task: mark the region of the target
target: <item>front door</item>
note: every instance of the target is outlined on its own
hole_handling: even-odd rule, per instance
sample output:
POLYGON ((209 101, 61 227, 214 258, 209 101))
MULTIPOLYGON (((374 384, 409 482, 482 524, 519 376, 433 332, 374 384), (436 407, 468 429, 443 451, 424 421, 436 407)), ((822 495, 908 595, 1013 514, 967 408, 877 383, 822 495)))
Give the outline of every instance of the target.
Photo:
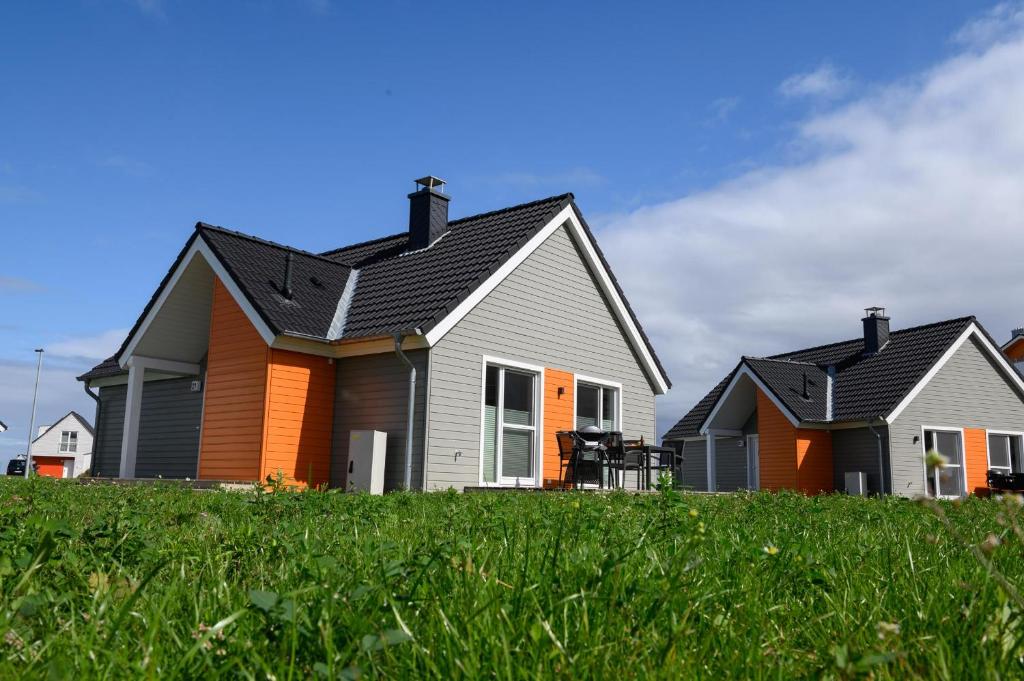
POLYGON ((760 488, 759 477, 759 435, 747 435, 747 485, 750 490, 757 490, 760 488))

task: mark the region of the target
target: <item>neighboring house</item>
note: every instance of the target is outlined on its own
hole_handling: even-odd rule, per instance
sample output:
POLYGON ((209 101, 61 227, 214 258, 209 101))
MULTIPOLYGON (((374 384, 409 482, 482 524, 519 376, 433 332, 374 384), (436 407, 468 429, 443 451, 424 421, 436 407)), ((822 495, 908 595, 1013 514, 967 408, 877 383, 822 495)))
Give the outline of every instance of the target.
POLYGON ((1003 352, 1007 355, 1020 372, 1024 373, 1024 328, 1017 328, 1012 330, 1010 340, 1002 346, 1003 352))
POLYGON ((6 425, 1 420, 0 422, 0 433, 4 432, 8 429, 6 425))
POLYGON ((30 450, 35 469, 41 475, 58 478, 76 478, 90 469, 94 440, 94 431, 89 422, 76 412, 71 411, 53 424, 41 426, 37 429, 37 435, 31 444, 30 450))
POLYGON ((809 493, 845 489, 846 473, 865 473, 868 492, 904 495, 956 496, 986 490, 988 469, 1021 473, 1024 429, 1024 380, 973 316, 891 332, 882 308, 869 308, 863 321, 862 338, 763 358, 747 357, 667 433, 664 439, 684 452, 683 483, 698 490, 794 489, 809 493), (936 469, 926 467, 925 453, 934 448, 950 459, 950 466, 936 469))
POLYGON ((652 442, 655 435, 655 396, 666 392, 670 383, 570 193, 450 222, 441 180, 423 177, 411 195, 408 231, 318 255, 199 223, 117 354, 79 378, 98 391, 98 438, 93 474, 126 478, 167 477, 255 481, 281 473, 291 482, 347 486, 349 434, 354 430, 375 429, 387 433, 385 488, 441 489, 486 486, 551 486, 560 472, 555 432, 595 421, 652 442))

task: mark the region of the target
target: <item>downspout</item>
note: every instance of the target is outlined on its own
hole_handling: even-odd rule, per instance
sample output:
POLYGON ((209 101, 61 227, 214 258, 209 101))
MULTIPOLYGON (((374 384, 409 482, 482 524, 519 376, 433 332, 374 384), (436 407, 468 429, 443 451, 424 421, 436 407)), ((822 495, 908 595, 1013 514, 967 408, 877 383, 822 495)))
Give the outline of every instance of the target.
POLYGON ((92 392, 87 381, 83 381, 83 388, 87 395, 93 399, 96 403, 94 426, 95 435, 93 439, 92 456, 91 456, 89 473, 90 477, 95 477, 95 469, 98 458, 97 453, 100 436, 100 423, 102 403, 98 395, 92 392))
POLYGON ((405 460, 404 487, 407 491, 411 488, 412 470, 413 440, 415 421, 415 400, 417 373, 415 366, 404 353, 402 345, 405 338, 411 336, 421 336, 422 332, 418 327, 410 330, 405 330, 394 335, 395 353, 409 369, 409 387, 405 444, 405 460))
MULTIPOLYGON (((878 450, 879 476, 879 494, 881 495, 885 494, 884 475, 884 464, 883 451, 882 436, 872 425, 871 421, 869 419, 867 426, 870 432, 876 437, 878 450)), ((877 417, 881 420, 884 421, 881 417, 877 417)))

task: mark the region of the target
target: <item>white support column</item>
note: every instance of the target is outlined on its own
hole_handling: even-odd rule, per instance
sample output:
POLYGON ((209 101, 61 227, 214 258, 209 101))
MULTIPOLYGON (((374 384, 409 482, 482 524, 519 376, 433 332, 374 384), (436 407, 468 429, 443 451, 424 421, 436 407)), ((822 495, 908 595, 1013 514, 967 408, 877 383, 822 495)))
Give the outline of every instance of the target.
POLYGON ((137 363, 129 361, 128 365, 129 371, 122 438, 122 444, 119 477, 125 479, 131 479, 135 477, 135 467, 140 421, 141 400, 143 391, 145 368, 137 363))
POLYGON ((706 446, 707 456, 707 486, 709 492, 716 492, 716 439, 717 431, 708 429, 707 434, 706 446))

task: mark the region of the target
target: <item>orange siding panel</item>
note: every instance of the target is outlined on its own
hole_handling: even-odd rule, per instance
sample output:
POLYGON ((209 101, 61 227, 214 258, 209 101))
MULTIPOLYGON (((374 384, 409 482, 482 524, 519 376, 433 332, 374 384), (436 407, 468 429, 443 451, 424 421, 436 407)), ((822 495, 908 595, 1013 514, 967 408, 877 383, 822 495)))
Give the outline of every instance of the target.
POLYGON ((570 372, 546 368, 544 382, 544 408, 543 483, 544 487, 557 487, 560 467, 559 451, 556 435, 557 431, 574 430, 574 392, 574 375, 570 372), (559 387, 564 388, 563 394, 559 396, 558 391, 559 387))
POLYGON ((214 283, 199 463, 199 478, 248 481, 259 480, 263 430, 263 420, 269 348, 218 278, 214 283))
POLYGON ((832 450, 832 437, 830 432, 821 430, 803 429, 796 429, 796 450, 797 488, 807 494, 815 494, 832 491, 834 486, 832 450))
POLYGON ((969 494, 987 493, 987 472, 988 468, 987 431, 983 429, 964 428, 964 449, 967 479, 966 489, 969 494))
POLYGON ((783 489, 798 489, 796 429, 785 416, 761 390, 757 389, 757 406, 759 445, 760 483, 761 489, 776 491, 783 489))
POLYGON ((1024 340, 1017 340, 1005 349, 1005 353, 1013 362, 1021 361, 1024 357, 1024 340))
POLYGON ((287 483, 317 486, 325 484, 329 481, 336 364, 323 357, 275 349, 271 353, 264 434, 264 454, 262 466, 262 477, 277 477, 279 470, 287 483))

